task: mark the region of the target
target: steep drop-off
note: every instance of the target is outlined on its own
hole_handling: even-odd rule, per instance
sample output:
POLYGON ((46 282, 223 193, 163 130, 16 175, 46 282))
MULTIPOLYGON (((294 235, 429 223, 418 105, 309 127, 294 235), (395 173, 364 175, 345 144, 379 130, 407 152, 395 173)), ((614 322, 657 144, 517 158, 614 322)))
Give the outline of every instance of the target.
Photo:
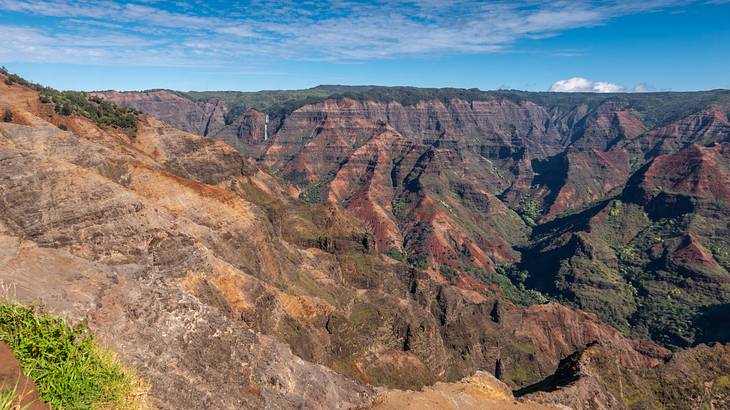
POLYGON ((222 124, 216 116, 208 117, 217 131, 202 134, 224 140, 290 183, 290 190, 305 201, 342 207, 359 219, 374 239, 375 249, 427 273, 432 280, 454 284, 464 289, 497 288, 506 298, 521 304, 537 303, 547 296, 592 312, 627 333, 653 339, 669 347, 685 347, 701 341, 728 341, 708 318, 723 310, 730 298, 728 252, 727 144, 730 140, 730 92, 723 90, 688 93, 610 94, 573 94, 441 89, 323 87, 293 92, 277 92, 275 100, 267 93, 210 93, 188 94, 158 91, 169 102, 151 107, 146 93, 105 93, 105 98, 162 116, 179 108, 171 123, 188 128, 187 106, 199 111, 221 100, 229 107, 222 124))

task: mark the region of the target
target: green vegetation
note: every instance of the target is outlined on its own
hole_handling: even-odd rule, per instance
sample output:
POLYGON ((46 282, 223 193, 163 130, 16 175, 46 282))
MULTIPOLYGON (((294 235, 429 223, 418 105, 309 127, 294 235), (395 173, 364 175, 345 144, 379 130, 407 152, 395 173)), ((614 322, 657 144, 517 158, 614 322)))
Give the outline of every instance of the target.
POLYGON ((426 256, 424 255, 413 254, 409 254, 405 249, 401 249, 396 247, 391 247, 382 253, 396 260, 407 264, 416 269, 421 270, 425 270, 431 267, 426 256))
POLYGON ((401 262, 405 262, 406 260, 406 255, 401 249, 394 247, 382 252, 386 255, 396 260, 401 262))
POLYGON ((631 246, 620 246, 617 251, 617 256, 620 262, 627 263, 638 262, 638 255, 636 249, 631 246))
POLYGON ((518 212, 529 226, 536 226, 536 221, 540 216, 542 211, 540 203, 534 199, 529 198, 522 201, 519 208, 518 212))
POLYGON ((408 264, 409 264, 420 270, 425 270, 430 268, 430 265, 426 256, 420 255, 408 255, 407 260, 408 264))
POLYGON ((300 193, 299 198, 303 201, 309 203, 319 203, 321 200, 321 190, 323 186, 323 181, 319 181, 312 184, 306 189, 300 193))
POLYGON ((612 207, 609 212, 609 216, 612 218, 617 218, 621 215, 622 205, 622 201, 620 200, 615 200, 612 207))
POLYGON ((72 91, 58 91, 51 88, 44 87, 40 89, 40 98, 43 103, 48 103, 53 104, 55 112, 65 116, 76 115, 83 116, 93 121, 98 125, 104 127, 111 126, 127 130, 135 131, 137 124, 137 116, 139 112, 135 110, 121 108, 113 103, 94 96, 89 96, 85 93, 72 91))
POLYGON ((372 326, 377 323, 378 313, 376 309, 372 306, 368 304, 364 303, 359 303, 354 306, 351 313, 350 317, 351 325, 356 328, 359 327, 365 327, 372 326))
MULTIPOLYGON (((335 178, 335 173, 330 173, 318 179, 318 181, 308 185, 305 190, 300 193, 299 198, 303 201, 309 203, 319 203, 322 199, 322 189, 330 183, 335 178)), ((304 173, 297 173, 299 174, 292 175, 290 180, 301 186, 305 186, 307 182, 304 173)))
POLYGON ((452 282, 458 279, 459 274, 456 270, 449 266, 445 265, 441 265, 439 268, 439 272, 447 279, 452 282))
POLYGON ((291 106, 301 106, 306 104, 319 102, 340 91, 347 88, 335 86, 331 87, 323 86, 300 90, 267 90, 252 92, 224 91, 182 92, 178 92, 178 95, 196 101, 205 101, 213 98, 222 100, 228 105, 232 107, 240 107, 244 109, 250 108, 271 113, 282 111, 291 106))
POLYGON ((0 340, 6 343, 13 349, 24 371, 37 385, 41 398, 55 408, 62 409, 88 409, 105 408, 128 409, 144 407, 145 386, 132 371, 119 364, 110 352, 100 349, 86 327, 82 325, 70 326, 62 320, 43 313, 38 314, 33 308, 3 302, 0 306, 0 340))
POLYGON ((722 266, 727 270, 730 270, 730 244, 724 241, 719 241, 711 245, 710 248, 712 252, 715 259, 722 266))
POLYGON ((520 285, 524 286, 525 282, 529 279, 529 271, 525 270, 518 269, 515 265, 498 265, 496 268, 497 273, 504 276, 509 278, 515 285, 520 286, 520 285))
POLYGON ((407 205, 407 202, 402 199, 396 198, 391 201, 391 204, 392 214, 397 217, 401 215, 401 214, 405 209, 407 205))
POLYGON ((584 215, 564 220, 566 225, 554 226, 550 231, 537 229, 539 236, 532 238, 535 247, 524 251, 520 268, 530 271, 525 281, 519 271, 509 270, 502 272, 518 286, 522 283, 549 294, 561 302, 596 314, 604 321, 634 337, 649 338, 671 349, 685 348, 701 342, 720 341, 728 337, 717 319, 730 301, 730 286, 726 286, 728 255, 726 223, 721 219, 724 213, 696 213, 666 218, 646 214, 653 211, 624 198, 607 200, 584 215), (681 252, 689 243, 688 232, 693 232, 692 241, 710 252, 720 266, 703 263, 697 256, 681 252))
POLYGON ((713 386, 716 391, 723 392, 730 391, 730 376, 728 375, 723 375, 725 376, 721 376, 717 379, 715 381, 713 386))
POLYGON ((0 69, 0 73, 6 77, 5 83, 11 85, 16 83, 40 92, 40 102, 52 104, 56 112, 64 116, 78 115, 88 118, 101 127, 114 127, 122 129, 133 135, 136 130, 139 111, 120 107, 113 103, 87 94, 83 92, 71 91, 60 91, 30 82, 15 74, 11 74, 4 67, 0 69))
POLYGON ((621 105, 638 113, 647 127, 652 128, 662 126, 699 111, 714 103, 730 107, 730 90, 713 90, 711 91, 685 92, 620 93, 597 94, 593 93, 567 93, 529 92, 515 91, 514 94, 520 98, 561 111, 566 111, 582 104, 587 105, 590 110, 607 101, 621 105))
POLYGON ((527 306, 537 304, 547 303, 548 299, 541 293, 534 289, 529 289, 524 286, 524 282, 528 275, 526 271, 514 271, 513 265, 505 266, 498 266, 494 272, 477 268, 467 263, 462 263, 461 270, 478 280, 484 284, 494 284, 498 285, 504 297, 508 300, 520 306, 527 306), (524 278, 522 281, 515 284, 509 277, 524 278))

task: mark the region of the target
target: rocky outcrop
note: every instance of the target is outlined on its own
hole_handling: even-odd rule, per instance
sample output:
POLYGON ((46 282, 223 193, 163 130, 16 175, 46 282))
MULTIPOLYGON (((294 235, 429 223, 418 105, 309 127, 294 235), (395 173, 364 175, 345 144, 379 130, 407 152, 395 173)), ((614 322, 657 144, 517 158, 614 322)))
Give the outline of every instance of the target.
POLYGON ((667 363, 650 368, 626 369, 613 359, 610 345, 594 344, 569 356, 561 362, 555 374, 536 384, 515 392, 518 397, 546 404, 564 405, 576 410, 601 409, 633 409, 666 408, 679 409, 726 408, 730 403, 730 390, 727 380, 730 363, 728 357, 730 346, 717 344, 713 346, 702 345, 676 354, 667 363))
POLYGON ((427 410, 472 410, 483 409, 506 410, 543 410, 558 409, 562 407, 528 401, 516 401, 510 389, 489 373, 479 372, 474 375, 454 383, 438 383, 421 391, 405 391, 391 390, 379 396, 370 408, 376 410, 422 409, 427 410))
POLYGON ((693 144, 678 152, 659 156, 640 175, 639 187, 647 201, 653 198, 661 192, 666 192, 672 194, 682 194, 704 199, 717 201, 730 202, 730 143, 721 143, 706 147, 693 144))

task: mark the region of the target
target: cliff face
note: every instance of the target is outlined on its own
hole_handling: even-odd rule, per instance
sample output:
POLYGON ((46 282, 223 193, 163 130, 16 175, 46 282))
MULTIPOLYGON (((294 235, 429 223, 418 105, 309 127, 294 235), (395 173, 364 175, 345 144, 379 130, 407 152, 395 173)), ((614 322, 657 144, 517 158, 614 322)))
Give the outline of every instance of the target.
MULTIPOLYGON (((726 236, 728 211, 726 143, 730 142, 730 92, 605 95, 502 92, 475 94, 470 90, 429 90, 437 98, 396 88, 327 98, 271 110, 267 139, 262 136, 266 114, 245 106, 228 111, 228 124, 208 136, 223 139, 290 183, 291 191, 306 201, 340 206, 350 212, 374 238, 375 249, 417 267, 436 281, 452 283, 469 290, 479 290, 494 283, 522 286, 568 300, 631 334, 650 337, 672 347, 690 345, 707 333, 705 315, 730 301, 726 236), (657 283, 672 283, 669 290, 657 283), (682 324, 672 323, 678 314, 682 324)), ((512 300, 538 300, 513 287, 499 290, 512 300)), ((116 93, 106 97, 141 109, 141 102, 128 103, 116 93)), ((215 100, 198 98, 196 111, 215 100)))
POLYGON ((113 101, 122 106, 135 107, 146 113, 154 113, 154 117, 178 129, 204 136, 215 134, 226 126, 224 115, 229 111, 225 103, 219 100, 213 100, 200 103, 196 103, 175 93, 163 90, 135 93, 124 93, 114 92, 90 93, 90 95, 99 96, 113 101))
POLYGON ((563 405, 576 410, 601 409, 643 409, 666 408, 678 409, 727 408, 730 404, 730 388, 727 382, 727 375, 730 370, 730 351, 727 346, 719 345, 708 346, 704 345, 678 353, 665 364, 651 368, 635 369, 625 369, 613 361, 610 345, 594 344, 567 357, 560 364, 555 374, 536 384, 517 391, 517 396, 544 404, 563 405))
MULTIPOLYGON (((150 117, 140 117, 134 138, 113 128, 102 129, 82 117, 58 115, 32 91, 17 85, 0 84, 0 109, 13 111, 13 121, 0 125, 0 281, 12 285, 21 302, 42 304, 74 320, 85 320, 101 340, 120 353, 121 358, 152 380, 152 397, 159 408, 346 408, 370 403, 375 395, 373 386, 407 388, 460 379, 479 370, 495 371, 511 387, 522 387, 550 375, 564 357, 596 339, 615 345, 615 359, 626 368, 654 367, 670 356, 670 352, 652 343, 626 337, 594 315, 553 303, 522 307, 509 300, 531 301, 532 294, 488 270, 493 261, 514 259, 519 254, 508 245, 525 235, 523 222, 473 174, 460 179, 457 150, 446 146, 415 144, 387 124, 375 123, 376 136, 363 143, 320 192, 320 204, 291 198, 291 187, 223 142, 183 132, 150 117), (399 238, 446 261, 439 270, 428 260, 409 260, 403 254, 377 252, 399 238), (404 174, 390 191, 380 189, 389 184, 392 158, 402 161, 404 174), (393 222, 378 231, 373 215, 393 222), (471 215, 482 219, 471 219, 472 231, 463 230, 471 215)), ((275 132, 272 148, 284 131, 275 132)))
MULTIPOLYGON (((22 302, 39 303, 75 320, 87 320, 91 327, 130 364, 152 379, 156 404, 163 408, 225 408, 262 407, 264 402, 286 408, 308 405, 346 408, 366 401, 371 390, 322 367, 301 360, 276 338, 255 332, 223 308, 194 295, 199 286, 213 298, 223 300, 221 293, 243 283, 262 283, 253 276, 266 266, 272 277, 282 265, 274 266, 266 249, 276 247, 270 240, 272 229, 263 211, 215 183, 233 179, 253 186, 257 174, 231 147, 165 127, 153 119, 143 119, 133 141, 123 134, 99 129, 83 118, 47 118, 62 123, 72 131, 63 131, 42 118, 37 94, 17 86, 1 86, 0 107, 13 110, 15 123, 0 123, 1 189, 4 197, 0 206, 0 279, 13 288, 22 302), (235 243, 243 241, 263 252, 246 251, 235 243), (220 281, 220 290, 204 286, 205 280, 220 281), (209 185, 195 180, 203 174, 209 185)), ((294 252, 277 258, 280 264, 301 263, 307 253, 294 252)))

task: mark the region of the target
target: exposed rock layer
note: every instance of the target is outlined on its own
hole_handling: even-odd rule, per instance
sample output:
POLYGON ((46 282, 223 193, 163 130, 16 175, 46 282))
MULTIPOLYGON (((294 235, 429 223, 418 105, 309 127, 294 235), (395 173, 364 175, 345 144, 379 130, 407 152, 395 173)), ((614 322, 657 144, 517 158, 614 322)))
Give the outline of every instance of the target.
MULTIPOLYGON (((566 143, 556 126, 540 122, 558 115, 530 102, 494 101, 475 104, 453 101, 387 107, 350 100, 331 101, 300 108, 272 132, 272 140, 246 146, 263 154, 260 162, 305 185, 292 188, 222 142, 182 132, 151 118, 142 116, 135 139, 111 129, 100 129, 81 117, 60 117, 28 89, 0 84, 0 108, 14 110, 14 123, 0 123, 0 243, 1 280, 14 284, 22 301, 42 303, 76 320, 87 320, 94 331, 121 353, 123 359, 153 379, 153 398, 160 408, 322 407, 343 408, 370 403, 376 385, 411 389, 443 380, 458 380, 479 370, 498 371, 509 386, 521 388, 552 374, 562 358, 598 339, 616 346, 612 357, 625 369, 660 365, 671 353, 655 344, 628 338, 593 315, 553 303, 522 308, 505 299, 505 288, 524 296, 526 291, 490 275, 496 265, 520 261, 520 253, 511 245, 526 240, 530 230, 510 206, 509 194, 532 190, 533 175, 520 173, 540 161, 552 163, 566 143), (431 141, 414 141, 405 126, 418 133, 440 127, 443 132, 431 141), (523 154, 490 154, 489 142, 507 144, 523 154), (297 188, 322 203, 308 204, 289 196, 297 188), (457 108, 474 116, 448 120, 447 113, 457 108), (393 248, 426 259, 402 261, 393 248), (527 121, 514 130, 504 112, 527 121), (468 141, 470 132, 485 133, 479 143, 468 141), (501 175, 506 166, 519 171, 514 176, 501 175), (313 134, 297 134, 311 125, 313 134)), ((576 233, 575 248, 603 258, 582 233, 576 233)), ((690 236, 672 266, 680 266, 684 254, 703 251, 690 236)), ((629 134, 638 129, 633 118, 623 114, 617 123, 629 134)), ((249 112, 243 118, 256 124, 262 116, 249 112)))
MULTIPOLYGON (((469 289, 478 289, 483 272, 506 272, 519 278, 523 270, 530 274, 524 284, 549 295, 566 299, 633 334, 651 338, 669 346, 687 346, 717 334, 705 317, 730 302, 727 235, 729 231, 727 149, 730 138, 730 92, 618 94, 613 95, 430 90, 366 87, 343 96, 301 102, 282 114, 273 109, 267 139, 262 134, 266 115, 244 105, 236 107, 228 92, 229 108, 222 124, 218 115, 208 117, 218 131, 202 134, 224 140, 291 182, 303 199, 345 207, 374 235, 376 249, 426 269, 430 276, 469 289), (637 310, 638 305, 646 306, 652 315, 637 310), (670 283, 673 290, 661 287, 657 281, 670 283), (683 277, 701 279, 682 284, 683 277), (671 323, 679 315, 682 325, 671 323), (657 246, 657 236, 666 244, 657 246)), ((104 94, 111 99, 168 118, 174 125, 195 128, 183 113, 203 111, 218 99, 177 100, 182 96, 161 90, 153 96, 132 93, 104 94), (175 118, 166 117, 173 107, 180 108, 175 118)))

